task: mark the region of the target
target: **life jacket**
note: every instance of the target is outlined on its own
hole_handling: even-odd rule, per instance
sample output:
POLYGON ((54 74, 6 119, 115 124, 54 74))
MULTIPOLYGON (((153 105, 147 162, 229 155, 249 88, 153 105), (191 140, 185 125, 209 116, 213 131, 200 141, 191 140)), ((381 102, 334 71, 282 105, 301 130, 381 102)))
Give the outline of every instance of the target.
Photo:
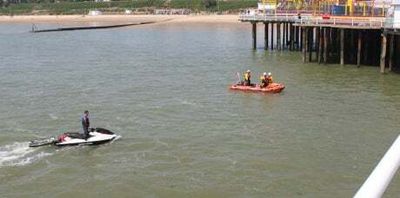
POLYGON ((267 79, 269 84, 273 83, 273 79, 272 76, 271 76, 267 77, 267 79))
POLYGON ((244 76, 244 80, 246 81, 250 81, 251 75, 249 73, 245 73, 244 76))
POLYGON ((260 79, 261 81, 260 86, 263 88, 268 86, 269 82, 267 77, 263 76, 261 76, 260 79))
POLYGON ((268 78, 264 76, 261 76, 260 79, 261 83, 267 83, 268 82, 268 78))

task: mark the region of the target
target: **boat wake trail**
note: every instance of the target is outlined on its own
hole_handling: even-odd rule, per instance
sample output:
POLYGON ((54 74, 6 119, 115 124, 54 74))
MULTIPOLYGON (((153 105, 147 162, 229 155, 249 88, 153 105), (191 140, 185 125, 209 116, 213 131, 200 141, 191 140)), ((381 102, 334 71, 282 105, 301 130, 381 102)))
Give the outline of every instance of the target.
POLYGON ((46 156, 52 155, 50 154, 52 153, 40 152, 35 152, 37 149, 29 147, 29 142, 15 142, 12 144, 1 146, 0 147, 0 167, 9 166, 21 166, 29 164, 34 162, 46 156))

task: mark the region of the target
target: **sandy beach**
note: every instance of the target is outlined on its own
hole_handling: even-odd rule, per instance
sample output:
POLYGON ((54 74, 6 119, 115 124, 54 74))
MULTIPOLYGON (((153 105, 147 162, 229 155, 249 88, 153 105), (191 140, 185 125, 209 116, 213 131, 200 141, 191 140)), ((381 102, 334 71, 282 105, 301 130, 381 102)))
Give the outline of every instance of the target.
POLYGON ((158 23, 224 23, 239 23, 238 19, 238 15, 100 15, 96 16, 82 15, 23 15, 19 16, 0 16, 0 23, 55 23, 59 24, 82 23, 91 23, 114 24, 132 23, 139 22, 143 22, 154 21, 158 23))

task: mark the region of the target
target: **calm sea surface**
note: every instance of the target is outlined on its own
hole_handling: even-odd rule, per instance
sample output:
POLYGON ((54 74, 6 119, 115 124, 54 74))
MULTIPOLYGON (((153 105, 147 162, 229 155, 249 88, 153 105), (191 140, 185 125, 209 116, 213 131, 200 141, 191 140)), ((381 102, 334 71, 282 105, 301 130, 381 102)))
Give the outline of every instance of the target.
MULTIPOLYGON (((301 54, 297 52, 264 52, 261 39, 258 51, 251 50, 251 26, 244 24, 237 25, 165 24, 106 30, 61 32, 30 34, 31 24, 0 24, 0 197, 208 197, 352 197, 398 134, 400 123, 400 74, 379 75, 379 67, 366 67, 308 64, 301 64, 301 54), (64 131, 80 131, 80 116, 85 109, 90 110, 92 126, 108 128, 122 137, 106 145, 59 148, 50 147, 28 148, 28 142, 32 139, 60 134, 64 131), (286 84, 284 92, 276 95, 228 91, 228 85, 236 81, 236 72, 252 69, 255 81, 263 71, 272 71, 275 81, 286 84)), ((400 179, 397 175, 386 193, 386 197, 398 197, 400 190, 400 179)))

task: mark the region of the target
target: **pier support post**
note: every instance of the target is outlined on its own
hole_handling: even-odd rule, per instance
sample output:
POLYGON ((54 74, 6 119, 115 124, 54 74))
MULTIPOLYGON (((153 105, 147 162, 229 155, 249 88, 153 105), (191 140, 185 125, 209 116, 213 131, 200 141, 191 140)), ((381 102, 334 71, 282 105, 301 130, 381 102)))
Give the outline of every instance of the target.
POLYGON ((320 39, 319 41, 320 33, 320 28, 316 27, 315 34, 316 32, 315 41, 315 47, 316 59, 317 63, 319 59, 319 49, 320 51, 319 45, 320 39))
POLYGON ((328 56, 328 35, 329 37, 328 32, 328 28, 323 28, 324 30, 324 51, 323 53, 324 57, 323 55, 324 60, 324 64, 327 64, 328 56))
POLYGON ((295 29, 296 33, 296 51, 300 51, 301 50, 300 47, 300 27, 298 26, 296 26, 296 31, 295 29))
POLYGON ((292 23, 289 24, 290 30, 290 50, 293 51, 294 49, 294 33, 293 28, 294 28, 292 23))
POLYGON ((268 42, 269 30, 268 32, 269 28, 269 23, 264 23, 264 49, 267 50, 268 50, 268 42))
POLYGON ((395 34, 393 34, 390 36, 389 53, 389 66, 388 71, 391 71, 392 69, 393 64, 393 60, 394 46, 395 34))
POLYGON ((318 54, 319 52, 318 59, 318 60, 319 65, 322 61, 323 51, 323 43, 324 39, 323 41, 324 35, 323 28, 320 27, 319 30, 320 34, 318 40, 319 38, 318 54))
POLYGON ((283 28, 281 29, 283 29, 282 34, 282 50, 286 49, 285 48, 285 44, 286 40, 285 42, 286 38, 286 23, 282 23, 283 28))
POLYGON ((270 36, 271 40, 271 41, 270 45, 272 51, 274 48, 274 23, 271 23, 271 38, 270 36))
POLYGON ((353 65, 355 61, 356 63, 355 57, 354 59, 355 55, 355 51, 356 47, 355 45, 355 41, 354 37, 355 38, 354 34, 355 30, 354 29, 350 29, 352 30, 349 30, 350 34, 350 53, 349 60, 353 65))
MULTIPOLYGON (((306 31, 307 31, 306 27, 301 27, 302 37, 302 43, 306 43, 307 42, 306 39, 307 39, 306 36, 306 31)), ((303 60, 304 64, 306 62, 307 52, 306 47, 308 45, 303 45, 302 48, 303 56, 303 60)))
POLYGON ((381 73, 385 73, 385 68, 386 52, 387 38, 385 33, 383 33, 381 34, 382 38, 381 48, 380 65, 380 71, 381 73))
POLYGON ((257 38, 256 40, 257 27, 256 23, 252 23, 252 31, 253 45, 253 49, 256 49, 256 44, 257 38))
POLYGON ((277 26, 277 50, 281 50, 281 25, 278 21, 277 26))
POLYGON ((299 32, 298 30, 299 34, 299 50, 303 49, 303 46, 304 42, 303 44, 304 39, 303 41, 303 36, 304 30, 303 32, 303 27, 299 27, 299 32))
POLYGON ((307 35, 307 45, 309 56, 308 58, 310 59, 307 61, 311 62, 312 60, 312 52, 313 38, 313 34, 314 28, 308 28, 307 35))
POLYGON ((293 33, 292 46, 293 44, 292 50, 295 51, 297 50, 296 45, 297 45, 296 34, 297 36, 296 30, 297 26, 293 26, 293 23, 292 25, 292 30, 293 28, 292 33, 293 33))
POLYGON ((345 31, 344 29, 340 29, 340 65, 344 65, 344 43, 345 45, 344 40, 344 35, 345 31))
POLYGON ((290 44, 289 41, 289 36, 290 30, 289 32, 290 28, 290 23, 286 23, 286 36, 285 43, 284 44, 286 49, 290 48, 289 47, 288 44, 290 44))
MULTIPOLYGON (((363 59, 364 64, 369 64, 369 60, 371 59, 367 58, 370 56, 368 56, 369 52, 369 42, 365 42, 364 53, 363 52, 363 57, 364 61, 363 59)), ((365 41, 369 41, 369 31, 366 31, 365 34, 364 39, 365 41)))
POLYGON ((358 40, 357 55, 357 67, 360 67, 361 60, 361 56, 362 40, 362 31, 360 30, 358 30, 358 40))

